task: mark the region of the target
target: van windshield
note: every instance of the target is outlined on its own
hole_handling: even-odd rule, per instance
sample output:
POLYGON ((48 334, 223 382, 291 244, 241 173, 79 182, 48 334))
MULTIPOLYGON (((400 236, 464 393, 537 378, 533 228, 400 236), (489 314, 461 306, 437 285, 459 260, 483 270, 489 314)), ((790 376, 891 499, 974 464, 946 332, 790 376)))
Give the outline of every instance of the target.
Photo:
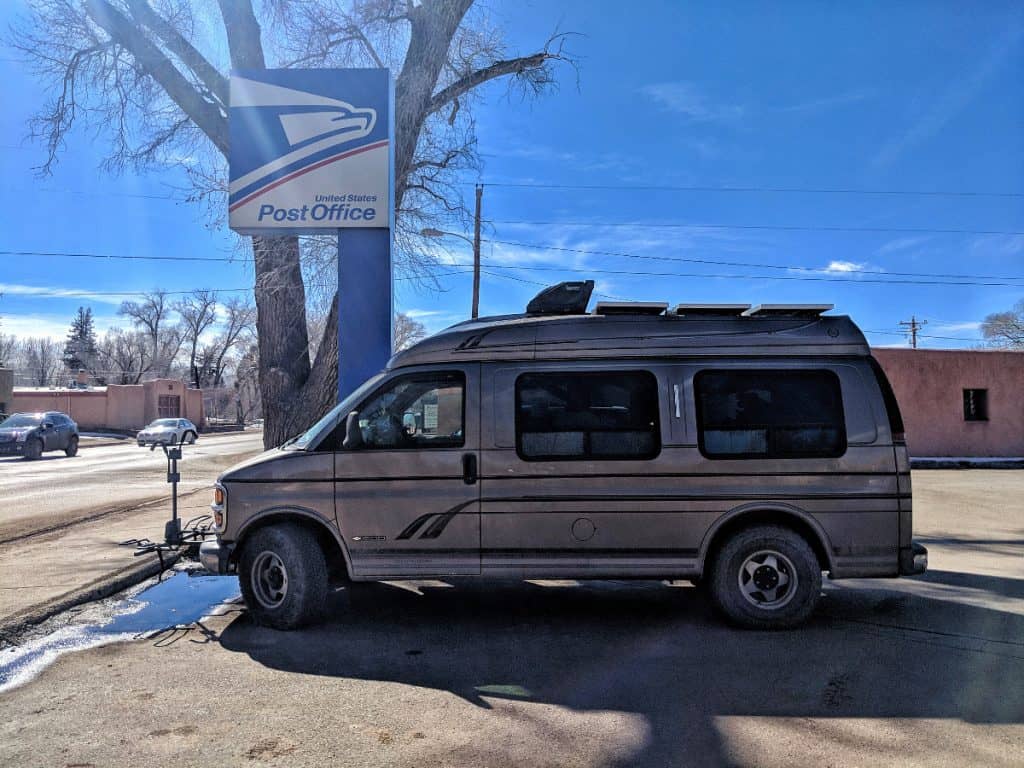
POLYGON ((376 387, 385 374, 383 372, 372 377, 365 382, 312 426, 302 433, 281 445, 282 450, 304 450, 311 444, 315 442, 318 436, 329 433, 350 411, 354 409, 371 390, 376 387))

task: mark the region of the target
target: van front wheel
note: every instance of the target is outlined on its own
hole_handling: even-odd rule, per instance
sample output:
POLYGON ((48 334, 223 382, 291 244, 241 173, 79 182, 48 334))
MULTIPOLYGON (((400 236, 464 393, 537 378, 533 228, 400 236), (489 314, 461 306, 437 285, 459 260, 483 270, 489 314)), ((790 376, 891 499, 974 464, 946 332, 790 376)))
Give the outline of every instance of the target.
POLYGON ((711 566, 709 584, 712 601, 717 609, 735 625, 757 629, 774 629, 792 627, 805 621, 814 610, 821 592, 821 568, 813 551, 805 539, 791 530, 776 526, 758 526, 741 531, 726 542, 719 551, 711 566))
POLYGON ((326 558, 314 535, 299 525, 287 523, 265 527, 255 532, 245 544, 240 562, 239 581, 244 600, 255 623, 283 630, 291 630, 313 622, 322 616, 327 596, 328 578, 326 558))

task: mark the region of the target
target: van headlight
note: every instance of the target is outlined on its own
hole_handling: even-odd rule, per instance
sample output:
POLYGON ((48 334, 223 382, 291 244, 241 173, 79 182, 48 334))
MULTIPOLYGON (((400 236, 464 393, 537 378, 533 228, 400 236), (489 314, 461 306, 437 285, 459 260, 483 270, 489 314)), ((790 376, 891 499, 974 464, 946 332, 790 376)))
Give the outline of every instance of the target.
POLYGON ((226 517, 226 489, 218 483, 214 486, 214 500, 210 507, 213 514, 214 524, 213 530, 218 534, 224 532, 226 517))

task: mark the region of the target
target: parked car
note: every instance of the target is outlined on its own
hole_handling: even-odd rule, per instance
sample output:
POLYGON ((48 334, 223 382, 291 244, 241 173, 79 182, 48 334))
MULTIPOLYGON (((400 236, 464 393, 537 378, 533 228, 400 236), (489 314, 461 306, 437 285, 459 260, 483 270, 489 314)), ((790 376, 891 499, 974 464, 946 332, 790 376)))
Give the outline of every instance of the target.
POLYGON ((76 456, 79 445, 79 434, 77 424, 66 415, 60 412, 46 412, 42 413, 16 413, 9 416, 0 423, 0 455, 20 455, 27 459, 32 460, 40 458, 43 452, 61 450, 69 457, 76 456))
POLYGON ((220 475, 213 506, 217 538, 201 545, 204 567, 218 573, 236 572, 251 615, 260 623, 287 630, 317 618, 324 607, 330 573, 355 581, 484 575, 514 578, 634 578, 692 580, 705 590, 721 614, 739 626, 764 629, 796 626, 810 616, 819 600, 824 570, 834 579, 920 574, 927 568, 927 550, 912 540, 911 475, 900 412, 891 388, 860 330, 849 317, 824 315, 832 305, 681 305, 670 311, 666 303, 602 303, 586 312, 593 282, 549 288, 530 303, 525 314, 465 321, 396 354, 389 364, 305 433, 220 475))
POLYGON ((183 442, 189 444, 195 443, 198 435, 198 431, 195 425, 187 419, 179 418, 162 418, 154 421, 137 434, 137 442, 139 446, 154 444, 179 444, 183 442))

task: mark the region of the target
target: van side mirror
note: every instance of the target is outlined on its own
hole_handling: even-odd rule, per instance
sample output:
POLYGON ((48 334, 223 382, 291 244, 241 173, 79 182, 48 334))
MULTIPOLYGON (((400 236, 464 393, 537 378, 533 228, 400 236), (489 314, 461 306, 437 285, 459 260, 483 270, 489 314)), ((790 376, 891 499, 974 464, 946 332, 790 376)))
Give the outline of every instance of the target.
POLYGON ((363 445, 362 434, 359 424, 359 415, 358 411, 351 411, 346 418, 345 429, 345 436, 341 447, 347 450, 352 450, 360 448, 363 445))
POLYGON ((48 431, 52 429, 53 429, 54 425, 52 422, 43 422, 42 427, 43 431, 48 431))

